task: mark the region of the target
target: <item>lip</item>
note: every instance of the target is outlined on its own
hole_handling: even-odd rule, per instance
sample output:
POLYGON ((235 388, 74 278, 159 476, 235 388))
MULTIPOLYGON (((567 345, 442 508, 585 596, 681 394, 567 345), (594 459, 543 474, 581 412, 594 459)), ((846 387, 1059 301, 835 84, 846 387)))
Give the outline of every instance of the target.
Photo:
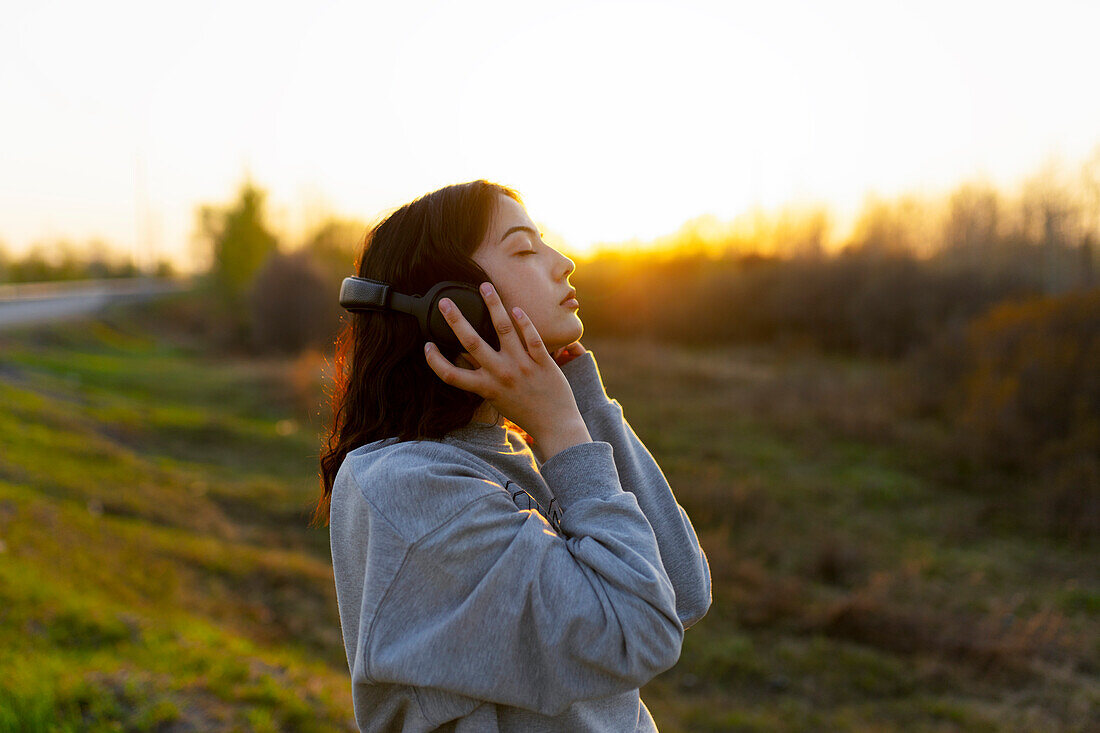
POLYGON ((560 305, 566 305, 571 303, 579 305, 578 301, 576 299, 577 292, 574 288, 570 293, 566 295, 560 303, 560 305))

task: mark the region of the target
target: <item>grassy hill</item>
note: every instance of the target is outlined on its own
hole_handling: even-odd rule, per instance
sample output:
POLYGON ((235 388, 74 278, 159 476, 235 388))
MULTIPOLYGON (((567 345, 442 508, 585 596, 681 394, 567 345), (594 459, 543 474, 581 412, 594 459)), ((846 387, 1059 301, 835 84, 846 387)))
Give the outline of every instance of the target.
MULTIPOLYGON (((929 730, 1087 731, 1100 725, 1100 575, 1095 546, 1069 545, 1003 523, 995 494, 973 491, 973 475, 938 458, 945 431, 903 416, 905 374, 890 364, 739 348, 692 350, 647 343, 584 339, 599 359, 608 389, 659 462, 700 533, 714 577, 714 606, 687 635, 681 662, 642 691, 662 731, 929 730)), ((331 574, 327 531, 306 528, 316 492, 321 358, 265 359, 216 357, 123 310, 81 323, 0 333, 0 731, 127 730, 355 730, 331 574)))
POLYGON ((0 726, 0 730, 354 730, 325 532, 307 530, 309 503, 315 491, 315 427, 297 421, 285 400, 286 364, 210 361, 185 349, 98 320, 54 328, 0 334, 0 726))

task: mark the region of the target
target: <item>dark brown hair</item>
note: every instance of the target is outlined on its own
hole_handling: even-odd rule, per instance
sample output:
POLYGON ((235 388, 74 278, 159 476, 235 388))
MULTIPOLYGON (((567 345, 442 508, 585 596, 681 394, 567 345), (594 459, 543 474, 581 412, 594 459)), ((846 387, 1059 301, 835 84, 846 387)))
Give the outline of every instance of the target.
MULTIPOLYGON (((315 508, 310 526, 327 526, 331 493, 337 472, 347 453, 362 445, 393 436, 400 441, 441 438, 450 431, 468 424, 483 400, 480 396, 446 384, 430 369, 423 355, 423 341, 416 318, 396 312, 345 313, 344 325, 336 341, 332 384, 330 392, 331 424, 320 458, 322 494, 315 508)), ((508 196, 522 204, 519 194, 511 188, 481 179, 445 187, 420 197, 392 212, 367 232, 356 267, 358 276, 388 282, 396 292, 422 295, 438 282, 448 280, 478 284, 491 279, 471 258, 486 235, 500 195, 508 196)), ((443 354, 454 363, 458 352, 443 349, 443 354)))

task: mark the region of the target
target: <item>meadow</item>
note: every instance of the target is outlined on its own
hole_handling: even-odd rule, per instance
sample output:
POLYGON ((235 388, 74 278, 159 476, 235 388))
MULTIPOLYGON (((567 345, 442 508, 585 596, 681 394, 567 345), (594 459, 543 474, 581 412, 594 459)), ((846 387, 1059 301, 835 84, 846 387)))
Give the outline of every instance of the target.
MULTIPOLYGON (((601 367, 607 389, 657 460, 695 525, 710 562, 714 592, 711 612, 686 634, 681 661, 642 690, 662 733, 723 731, 1087 731, 1100 729, 1100 568, 1093 539, 1072 543, 1007 521, 992 486, 1013 482, 1012 474, 975 473, 948 457, 949 430, 908 410, 910 376, 896 361, 822 355, 810 349, 736 346, 691 347, 646 340, 585 338, 601 367)), ((292 357, 225 357, 132 311, 116 309, 82 322, 0 332, 0 731, 354 731, 348 673, 339 627, 326 531, 306 527, 318 491, 317 470, 324 357, 315 351, 292 357)))

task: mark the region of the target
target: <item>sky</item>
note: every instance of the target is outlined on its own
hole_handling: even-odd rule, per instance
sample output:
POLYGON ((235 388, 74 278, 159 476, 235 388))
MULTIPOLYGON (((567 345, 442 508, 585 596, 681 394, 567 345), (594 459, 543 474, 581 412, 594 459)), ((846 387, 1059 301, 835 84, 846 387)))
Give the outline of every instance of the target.
POLYGON ((36 242, 104 240, 142 265, 167 257, 185 270, 194 264, 195 211, 200 204, 228 205, 246 176, 267 191, 272 225, 291 241, 328 215, 367 221, 440 186, 483 177, 518 189, 533 219, 566 251, 582 253, 601 243, 656 239, 705 214, 728 220, 752 207, 821 202, 848 217, 870 191, 886 197, 914 190, 945 190, 965 178, 1011 186, 1054 156, 1079 162, 1100 144, 1100 95, 1095 93, 1100 2, 1041 2, 729 2, 633 0, 331 2, 61 2, 8 0, 0 12, 0 248, 18 256, 36 242))

